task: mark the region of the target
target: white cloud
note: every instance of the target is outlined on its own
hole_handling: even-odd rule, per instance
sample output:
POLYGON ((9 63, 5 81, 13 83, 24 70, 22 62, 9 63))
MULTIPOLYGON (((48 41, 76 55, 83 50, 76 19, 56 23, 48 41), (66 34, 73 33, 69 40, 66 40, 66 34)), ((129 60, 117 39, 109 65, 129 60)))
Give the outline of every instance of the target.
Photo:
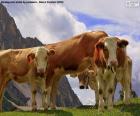
POLYGON ((24 12, 15 16, 14 18, 19 29, 24 37, 29 36, 35 36, 39 38, 43 43, 50 43, 59 41, 61 39, 65 39, 70 37, 76 34, 86 31, 86 27, 85 24, 78 21, 75 18, 65 7, 58 5, 44 5, 37 4, 28 6, 26 6, 31 8, 27 10, 24 9, 24 12))
MULTIPOLYGON (((103 1, 95 0, 81 0, 79 4, 79 1, 71 0, 65 0, 65 5, 71 10, 75 12, 79 12, 87 14, 91 16, 102 18, 110 19, 110 20, 118 22, 125 24, 136 24, 132 26, 135 26, 140 25, 138 22, 140 21, 140 16, 139 9, 140 11, 140 6, 135 8, 131 8, 127 7, 127 1, 129 0, 116 0, 118 1, 108 0, 103 1)), ((136 0, 130 0, 132 1, 136 1, 136 0)), ((139 0, 137 0, 138 1, 140 2, 139 0)))

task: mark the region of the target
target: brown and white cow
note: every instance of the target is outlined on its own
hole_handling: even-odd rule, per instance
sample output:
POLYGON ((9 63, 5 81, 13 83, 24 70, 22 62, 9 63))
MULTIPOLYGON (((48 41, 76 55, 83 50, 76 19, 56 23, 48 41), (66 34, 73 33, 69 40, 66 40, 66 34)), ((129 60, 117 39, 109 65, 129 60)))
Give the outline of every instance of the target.
POLYGON ((2 105, 4 90, 9 80, 14 80, 19 83, 28 82, 31 84, 32 100, 32 110, 36 110, 37 109, 35 97, 37 89, 37 87, 40 87, 43 93, 42 100, 43 107, 46 109, 47 108, 47 104, 45 103, 46 95, 46 69, 48 66, 48 61, 47 63, 48 57, 54 54, 54 50, 49 50, 45 48, 47 47, 33 47, 35 48, 17 49, 12 49, 0 51, 0 111, 2 111, 2 105))
POLYGON ((84 70, 90 65, 93 60, 93 56, 95 48, 95 45, 100 39, 108 36, 105 32, 101 31, 93 31, 91 32, 87 32, 73 37, 67 40, 65 40, 61 42, 56 43, 47 45, 45 46, 49 49, 51 48, 55 49, 55 55, 51 56, 49 60, 50 65, 48 68, 47 72, 47 76, 46 85, 50 85, 51 88, 52 86, 51 97, 51 107, 54 108, 55 108, 55 99, 57 91, 58 83, 61 77, 67 74, 76 73, 80 72, 84 70))
MULTIPOLYGON (((121 85, 123 89, 123 91, 124 93, 120 93, 122 94, 121 95, 125 93, 126 94, 125 96, 130 95, 126 93, 129 93, 125 91, 129 91, 129 86, 130 88, 131 93, 130 91, 131 94, 133 90, 132 91, 132 86, 130 86, 130 84, 132 77, 131 78, 132 74, 132 62, 131 58, 127 56, 126 62, 124 68, 123 66, 121 71, 121 68, 116 75, 116 82, 114 86, 115 89, 118 81, 121 85), (126 76, 123 76, 125 71, 126 72, 130 75, 126 76), (128 84, 127 86, 125 85, 128 84)), ((87 89, 88 87, 88 86, 93 90, 95 91, 96 101, 96 106, 98 103, 98 93, 97 88, 96 73, 95 66, 94 69, 89 69, 89 68, 79 74, 75 75, 71 75, 72 77, 76 77, 77 76, 79 80, 79 88, 82 89, 87 89)), ((129 99, 128 97, 124 97, 126 98, 122 97, 124 98, 124 103, 127 103, 129 99)), ((105 96, 104 97, 105 99, 105 96)))
MULTIPOLYGON (((98 109, 101 111, 105 110, 104 109, 105 101, 109 110, 111 110, 113 107, 113 99, 112 101, 114 91, 115 89, 115 81, 116 77, 117 77, 121 76, 117 74, 119 74, 119 71, 121 71, 126 68, 125 65, 127 60, 126 49, 127 44, 128 46, 128 41, 124 40, 121 40, 115 37, 107 37, 97 42, 96 47, 94 54, 94 61, 96 65, 97 69, 97 75, 96 77, 98 89, 99 99, 98 109)), ((128 76, 127 71, 124 70, 123 78, 127 78, 124 76, 128 76)), ((129 91, 126 92, 128 92, 127 94, 129 94, 129 91)), ((130 95, 126 96, 128 97, 130 95)))

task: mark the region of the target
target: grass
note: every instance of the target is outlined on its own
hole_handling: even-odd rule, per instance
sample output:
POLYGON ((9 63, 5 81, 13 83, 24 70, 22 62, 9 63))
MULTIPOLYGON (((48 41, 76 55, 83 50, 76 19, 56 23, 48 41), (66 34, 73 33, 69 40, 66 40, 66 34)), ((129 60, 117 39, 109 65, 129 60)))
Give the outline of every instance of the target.
POLYGON ((98 112, 97 108, 88 106, 86 106, 75 108, 62 108, 58 110, 49 110, 46 112, 40 111, 36 112, 26 111, 20 111, 4 112, 0 113, 0 116, 140 116, 140 98, 136 98, 131 100, 131 104, 129 105, 123 105, 121 101, 116 103, 113 110, 111 111, 107 111, 107 110, 104 112, 98 112))

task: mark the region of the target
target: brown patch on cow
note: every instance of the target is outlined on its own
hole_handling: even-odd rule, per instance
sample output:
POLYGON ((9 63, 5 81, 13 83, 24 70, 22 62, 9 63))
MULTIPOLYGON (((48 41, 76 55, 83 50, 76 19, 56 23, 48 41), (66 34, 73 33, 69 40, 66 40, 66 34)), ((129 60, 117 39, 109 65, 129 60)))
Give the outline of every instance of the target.
POLYGON ((28 64, 29 62, 31 64, 33 61, 35 57, 35 54, 34 53, 30 53, 27 57, 28 64))
MULTIPOLYGON (((98 40, 103 37, 107 36, 107 34, 105 32, 101 31, 98 32, 89 32, 78 35, 71 38, 67 40, 65 40, 61 42, 56 43, 47 45, 46 47, 49 49, 55 49, 55 53, 54 55, 49 57, 48 59, 49 65, 51 65, 55 68, 51 69, 54 70, 59 66, 63 67, 66 71, 68 75, 68 71, 73 71, 77 72, 79 70, 79 66, 83 61, 84 63, 83 59, 87 57, 93 57, 95 45, 98 40)), ((83 70, 89 65, 85 64, 86 66, 81 70, 83 70)), ((48 75, 50 79, 52 76, 51 77, 48 75)))
POLYGON ((117 42, 117 45, 121 48, 125 48, 129 43, 129 42, 125 40, 121 40, 117 42))
POLYGON ((95 31, 90 32, 92 33, 86 33, 81 36, 81 43, 85 50, 87 55, 91 57, 93 57, 94 53, 93 55, 95 49, 95 45, 100 39, 108 36, 105 32, 101 31, 97 32, 95 31))
POLYGON ((100 46, 100 42, 96 44, 96 46, 93 59, 94 59, 95 64, 99 67, 103 67, 106 68, 106 57, 108 56, 104 56, 105 52, 104 51, 104 47, 102 46, 100 46))

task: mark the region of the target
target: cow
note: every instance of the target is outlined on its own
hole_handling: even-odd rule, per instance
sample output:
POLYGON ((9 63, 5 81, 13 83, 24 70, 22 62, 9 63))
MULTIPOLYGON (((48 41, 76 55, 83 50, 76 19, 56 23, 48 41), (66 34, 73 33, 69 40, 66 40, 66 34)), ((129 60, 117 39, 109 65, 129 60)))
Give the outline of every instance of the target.
MULTIPOLYGON (((37 107, 35 98, 37 90, 37 87, 40 87, 42 91, 42 104, 45 110, 47 109, 47 104, 45 101, 47 92, 46 87, 46 69, 48 66, 48 60, 49 56, 54 55, 55 51, 52 49, 48 49, 45 47, 33 47, 35 48, 17 49, 12 49, 4 50, 0 51, 0 111, 2 111, 2 105, 4 90, 7 84, 10 80, 13 80, 19 83, 29 82, 31 84, 32 100, 32 109, 33 111, 37 110, 37 107)), ((49 97, 48 99, 50 99, 49 97)))
MULTIPOLYGON (((96 48, 94 54, 94 62, 96 65, 97 73, 96 80, 97 82, 99 99, 98 108, 99 111, 104 111, 104 105, 106 104, 108 109, 111 110, 113 107, 113 98, 115 87, 116 79, 125 80, 119 78, 121 77, 126 79, 128 75, 129 76, 127 68, 126 70, 127 63, 126 46, 128 45, 128 41, 124 40, 120 40, 119 38, 115 37, 105 37, 96 43, 96 48)), ((125 89, 123 90, 128 93, 124 94, 126 95, 126 98, 125 99, 129 97, 129 92, 130 87, 129 87, 130 83, 128 82, 129 84, 125 84, 126 87, 123 88, 128 88, 126 91, 125 89)))
POLYGON ((47 74, 46 85, 49 85, 46 87, 51 87, 51 102, 50 106, 55 109, 56 107, 55 103, 55 99, 57 91, 58 84, 61 77, 68 74, 72 74, 76 73, 81 72, 87 68, 92 62, 93 60, 93 56, 95 48, 95 45, 100 39, 109 36, 103 31, 92 31, 90 32, 86 32, 78 35, 66 40, 56 43, 46 45, 46 48, 51 49, 55 49, 55 54, 49 58, 49 61, 50 65, 47 70, 47 74))
POLYGON ((89 87, 93 90, 95 91, 95 96, 96 100, 95 98, 96 102, 96 107, 98 104, 98 93, 97 82, 96 78, 97 72, 96 74, 96 69, 95 65, 90 65, 87 69, 80 73, 76 75, 70 75, 74 77, 77 76, 79 81, 79 88, 82 89, 88 89, 89 87))
POLYGON ((79 83, 79 89, 89 89, 89 87, 93 90, 95 91, 95 98, 96 102, 95 106, 98 106, 98 91, 97 87, 96 74, 96 68, 95 70, 96 67, 92 65, 89 66, 89 67, 82 72, 76 74, 72 74, 69 76, 74 78, 78 77, 79 83))
MULTIPOLYGON (((75 77, 77 76, 79 80, 79 88, 82 89, 87 89, 88 87, 88 86, 93 90, 95 91, 96 101, 96 105, 98 105, 98 99, 97 84, 96 75, 96 71, 95 66, 93 70, 93 68, 89 68, 82 72, 76 75, 72 75, 70 76, 75 77)), ((116 74, 116 79, 114 80, 116 80, 114 87, 116 88, 117 83, 119 82, 121 85, 123 89, 124 90, 124 87, 126 90, 129 89, 129 85, 127 89, 127 85, 126 87, 126 89, 124 84, 130 84, 132 77, 132 61, 130 57, 128 55, 126 61, 128 62, 126 62, 128 66, 127 67, 129 68, 124 67, 127 72, 129 75, 130 76, 126 76, 122 77, 124 76, 118 77, 119 76, 117 75, 116 74), (120 78, 121 78, 122 81, 118 81, 120 80, 117 81, 117 79, 120 78)), ((126 97, 125 99, 124 96, 123 98, 124 93, 126 93, 128 92, 123 91, 121 91, 120 90, 120 95, 121 97, 119 98, 124 99, 124 104, 125 102, 127 103, 126 97), (123 92, 124 92, 123 94, 122 92, 123 92)), ((135 96, 136 95, 134 91, 132 89, 132 85, 130 85, 130 91, 132 91, 129 93, 132 93, 131 96, 135 96)), ((122 72, 119 73, 123 73, 121 75, 123 74, 124 70, 123 68, 122 72)), ((105 96, 104 97, 105 99, 105 96)))

